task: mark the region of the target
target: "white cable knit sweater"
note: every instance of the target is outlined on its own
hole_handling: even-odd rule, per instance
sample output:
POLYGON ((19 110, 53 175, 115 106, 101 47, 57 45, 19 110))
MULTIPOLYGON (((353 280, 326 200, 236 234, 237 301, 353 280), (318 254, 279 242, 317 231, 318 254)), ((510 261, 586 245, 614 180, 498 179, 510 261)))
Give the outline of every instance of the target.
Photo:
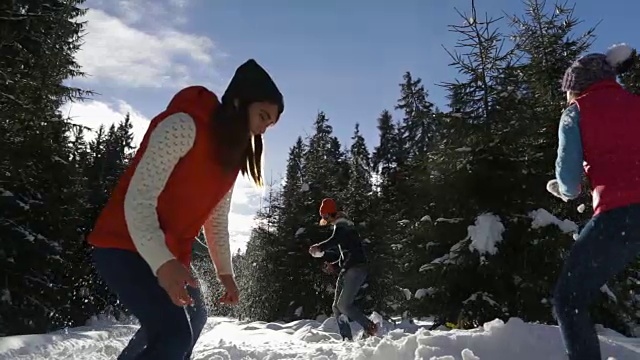
MULTIPOLYGON (((156 210, 157 200, 178 161, 190 150, 195 141, 196 127, 192 118, 184 113, 176 113, 168 117, 158 124, 150 136, 146 149, 133 175, 125 197, 124 208, 126 223, 135 246, 140 254, 150 266, 154 274, 163 263, 175 258, 168 248, 165 242, 165 236, 160 226, 156 210)), ((217 271, 218 275, 233 274, 229 244, 228 222, 233 186, 212 212, 204 226, 204 231, 210 255, 217 271)))

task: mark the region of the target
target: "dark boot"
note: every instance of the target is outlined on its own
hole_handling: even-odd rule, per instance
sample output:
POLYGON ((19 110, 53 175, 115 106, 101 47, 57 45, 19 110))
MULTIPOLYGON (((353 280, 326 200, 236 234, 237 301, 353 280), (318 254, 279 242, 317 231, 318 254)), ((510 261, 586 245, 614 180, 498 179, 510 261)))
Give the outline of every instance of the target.
POLYGON ((338 319, 338 324, 340 335, 342 336, 343 342, 346 338, 347 339, 351 341, 352 339, 352 333, 351 328, 349 323, 345 321, 340 321, 342 320, 338 319))

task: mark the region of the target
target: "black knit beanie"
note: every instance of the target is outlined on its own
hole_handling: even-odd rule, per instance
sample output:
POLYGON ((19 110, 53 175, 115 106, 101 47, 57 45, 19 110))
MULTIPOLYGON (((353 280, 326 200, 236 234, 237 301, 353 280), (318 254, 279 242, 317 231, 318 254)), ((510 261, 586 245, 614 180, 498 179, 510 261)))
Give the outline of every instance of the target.
POLYGON ((279 109, 279 115, 284 111, 284 105, 283 96, 270 76, 254 59, 250 59, 237 68, 234 75, 221 99, 223 104, 231 104, 235 99, 239 99, 241 103, 247 105, 254 102, 267 101, 277 104, 279 109))
POLYGON ((625 72, 629 70, 633 64, 635 50, 625 44, 618 44, 609 48, 606 54, 596 53, 589 54, 578 59, 566 70, 562 83, 562 91, 570 91, 580 93, 584 91, 593 84, 599 81, 609 79, 615 80, 617 75, 625 72))

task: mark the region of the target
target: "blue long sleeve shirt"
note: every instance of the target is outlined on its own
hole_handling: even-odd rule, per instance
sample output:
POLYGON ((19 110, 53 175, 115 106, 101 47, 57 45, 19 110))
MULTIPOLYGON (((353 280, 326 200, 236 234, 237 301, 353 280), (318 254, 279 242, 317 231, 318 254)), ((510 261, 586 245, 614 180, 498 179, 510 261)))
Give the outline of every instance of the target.
POLYGON ((558 131, 558 142, 557 157, 555 165, 555 172, 561 194, 569 199, 573 199, 580 195, 583 170, 583 151, 579 123, 580 116, 578 106, 572 103, 562 114, 558 131))

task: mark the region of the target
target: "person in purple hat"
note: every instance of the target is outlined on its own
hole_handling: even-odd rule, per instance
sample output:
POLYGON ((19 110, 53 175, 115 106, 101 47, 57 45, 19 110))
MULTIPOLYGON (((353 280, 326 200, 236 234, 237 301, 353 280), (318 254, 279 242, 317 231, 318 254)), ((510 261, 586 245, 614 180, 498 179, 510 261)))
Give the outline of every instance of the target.
POLYGON ((555 169, 556 178, 548 182, 547 190, 557 197, 565 201, 576 198, 581 192, 582 174, 586 174, 591 186, 594 215, 582 230, 566 259, 557 281, 553 297, 554 313, 558 321, 569 360, 601 360, 601 355, 598 337, 589 314, 589 307, 596 299, 601 287, 610 279, 624 270, 640 253, 640 97, 628 92, 616 80, 616 76, 630 70, 635 58, 635 50, 624 44, 612 46, 605 54, 595 53, 580 57, 566 70, 561 89, 566 92, 568 105, 561 117, 558 133, 559 139, 555 169))

